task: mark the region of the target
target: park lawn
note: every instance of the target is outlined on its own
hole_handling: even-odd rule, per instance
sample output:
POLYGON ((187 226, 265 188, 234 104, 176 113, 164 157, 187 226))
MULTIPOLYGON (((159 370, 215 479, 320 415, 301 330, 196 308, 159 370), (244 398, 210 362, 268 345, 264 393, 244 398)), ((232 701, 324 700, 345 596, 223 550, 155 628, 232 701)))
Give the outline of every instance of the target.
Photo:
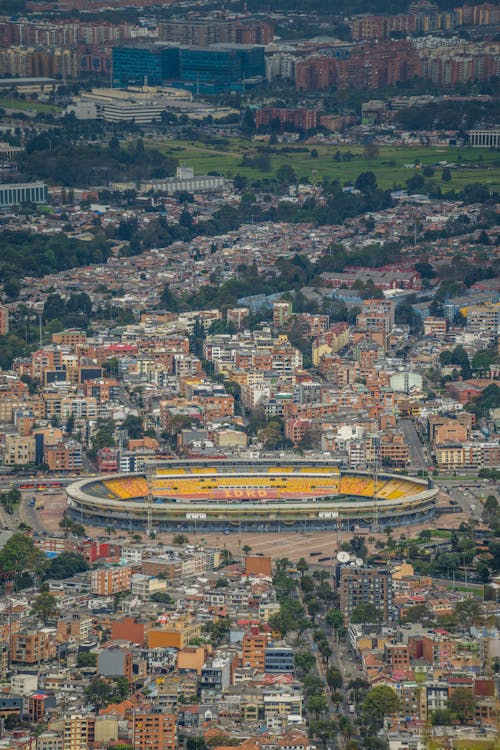
POLYGON ((436 167, 433 179, 445 191, 453 188, 460 190, 467 184, 478 182, 488 185, 491 190, 500 190, 500 153, 489 150, 465 148, 410 146, 380 146, 378 157, 367 161, 362 147, 352 146, 306 145, 307 151, 293 150, 295 145, 285 146, 280 144, 270 147, 271 168, 269 172, 242 165, 242 159, 245 152, 255 156, 258 144, 250 140, 231 138, 219 146, 200 142, 177 140, 155 140, 149 144, 175 158, 183 165, 193 167, 195 174, 203 175, 209 172, 218 172, 232 178, 238 173, 247 177, 251 181, 274 177, 279 167, 286 164, 292 166, 298 177, 308 177, 311 182, 320 181, 324 178, 339 180, 341 184, 353 183, 361 172, 370 170, 375 173, 379 187, 386 189, 405 188, 407 179, 420 173, 420 169, 404 164, 428 166, 441 162, 464 165, 451 169, 452 179, 448 182, 442 182, 442 167, 436 167), (335 161, 333 157, 337 151, 342 155, 349 151, 353 156, 352 161, 335 161), (318 158, 311 158, 311 152, 315 148, 318 158))
POLYGON ((16 110, 22 112, 33 111, 37 113, 49 113, 53 114, 57 112, 57 107, 54 105, 38 102, 27 99, 8 97, 2 97, 0 100, 0 109, 16 110))

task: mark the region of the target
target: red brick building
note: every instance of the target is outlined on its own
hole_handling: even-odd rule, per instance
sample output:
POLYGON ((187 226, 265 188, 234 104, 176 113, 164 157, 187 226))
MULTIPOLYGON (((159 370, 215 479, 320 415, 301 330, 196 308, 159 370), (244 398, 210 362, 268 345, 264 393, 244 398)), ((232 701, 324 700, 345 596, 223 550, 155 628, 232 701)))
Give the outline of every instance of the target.
POLYGON ((274 121, 279 121, 281 128, 292 127, 302 130, 316 129, 318 126, 318 113, 314 110, 302 108, 297 109, 277 108, 264 108, 256 111, 255 119, 257 128, 270 125, 274 121))

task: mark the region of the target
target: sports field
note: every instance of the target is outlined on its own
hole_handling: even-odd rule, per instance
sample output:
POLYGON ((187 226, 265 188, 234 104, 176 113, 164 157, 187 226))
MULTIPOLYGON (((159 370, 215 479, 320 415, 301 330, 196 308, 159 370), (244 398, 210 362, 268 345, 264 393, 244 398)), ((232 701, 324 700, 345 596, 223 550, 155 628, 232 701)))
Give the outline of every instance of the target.
POLYGON ((58 108, 54 105, 49 104, 16 97, 5 96, 0 98, 0 109, 29 113, 44 113, 57 114, 58 108))
POLYGON ((148 143, 164 153, 177 159, 181 165, 193 167, 196 174, 219 173, 231 178, 238 174, 248 177, 250 182, 274 177, 282 165, 292 166, 298 177, 307 177, 313 182, 325 178, 339 180, 341 184, 353 182, 360 173, 369 170, 375 173, 379 187, 386 189, 406 188, 406 180, 417 174, 422 174, 422 167, 433 167, 435 175, 431 179, 441 186, 444 192, 451 189, 461 190, 467 184, 479 182, 488 186, 492 190, 500 190, 500 151, 476 148, 436 146, 380 146, 376 158, 366 159, 363 147, 309 144, 279 144, 267 147, 270 160, 270 171, 242 164, 245 155, 251 159, 262 154, 265 144, 241 138, 229 138, 218 141, 214 139, 208 144, 198 141, 157 139, 148 143), (444 166, 451 166, 451 179, 448 183, 441 180, 444 166))

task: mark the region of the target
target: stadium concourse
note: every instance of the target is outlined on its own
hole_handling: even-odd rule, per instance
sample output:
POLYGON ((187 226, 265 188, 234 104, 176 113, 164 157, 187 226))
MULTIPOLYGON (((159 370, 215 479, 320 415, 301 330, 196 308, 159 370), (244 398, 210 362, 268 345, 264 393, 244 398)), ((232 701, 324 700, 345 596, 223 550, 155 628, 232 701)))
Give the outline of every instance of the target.
POLYGON ((375 530, 389 526, 404 526, 433 519, 438 491, 430 481, 399 475, 380 473, 375 476, 368 473, 344 471, 327 460, 294 459, 240 461, 231 459, 150 462, 146 473, 109 475, 75 482, 66 488, 69 513, 82 523, 155 533, 197 530, 201 532, 266 532, 346 530, 360 528, 375 530))

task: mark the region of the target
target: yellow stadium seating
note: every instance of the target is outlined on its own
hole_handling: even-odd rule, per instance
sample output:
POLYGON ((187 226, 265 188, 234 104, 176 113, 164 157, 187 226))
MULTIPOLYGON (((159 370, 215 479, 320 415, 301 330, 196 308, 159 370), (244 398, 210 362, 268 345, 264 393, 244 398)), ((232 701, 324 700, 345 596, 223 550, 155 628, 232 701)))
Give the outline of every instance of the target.
POLYGON ((120 478, 105 480, 103 483, 106 488, 117 498, 124 499, 146 496, 148 491, 146 479, 143 477, 126 477, 124 478, 120 478))

